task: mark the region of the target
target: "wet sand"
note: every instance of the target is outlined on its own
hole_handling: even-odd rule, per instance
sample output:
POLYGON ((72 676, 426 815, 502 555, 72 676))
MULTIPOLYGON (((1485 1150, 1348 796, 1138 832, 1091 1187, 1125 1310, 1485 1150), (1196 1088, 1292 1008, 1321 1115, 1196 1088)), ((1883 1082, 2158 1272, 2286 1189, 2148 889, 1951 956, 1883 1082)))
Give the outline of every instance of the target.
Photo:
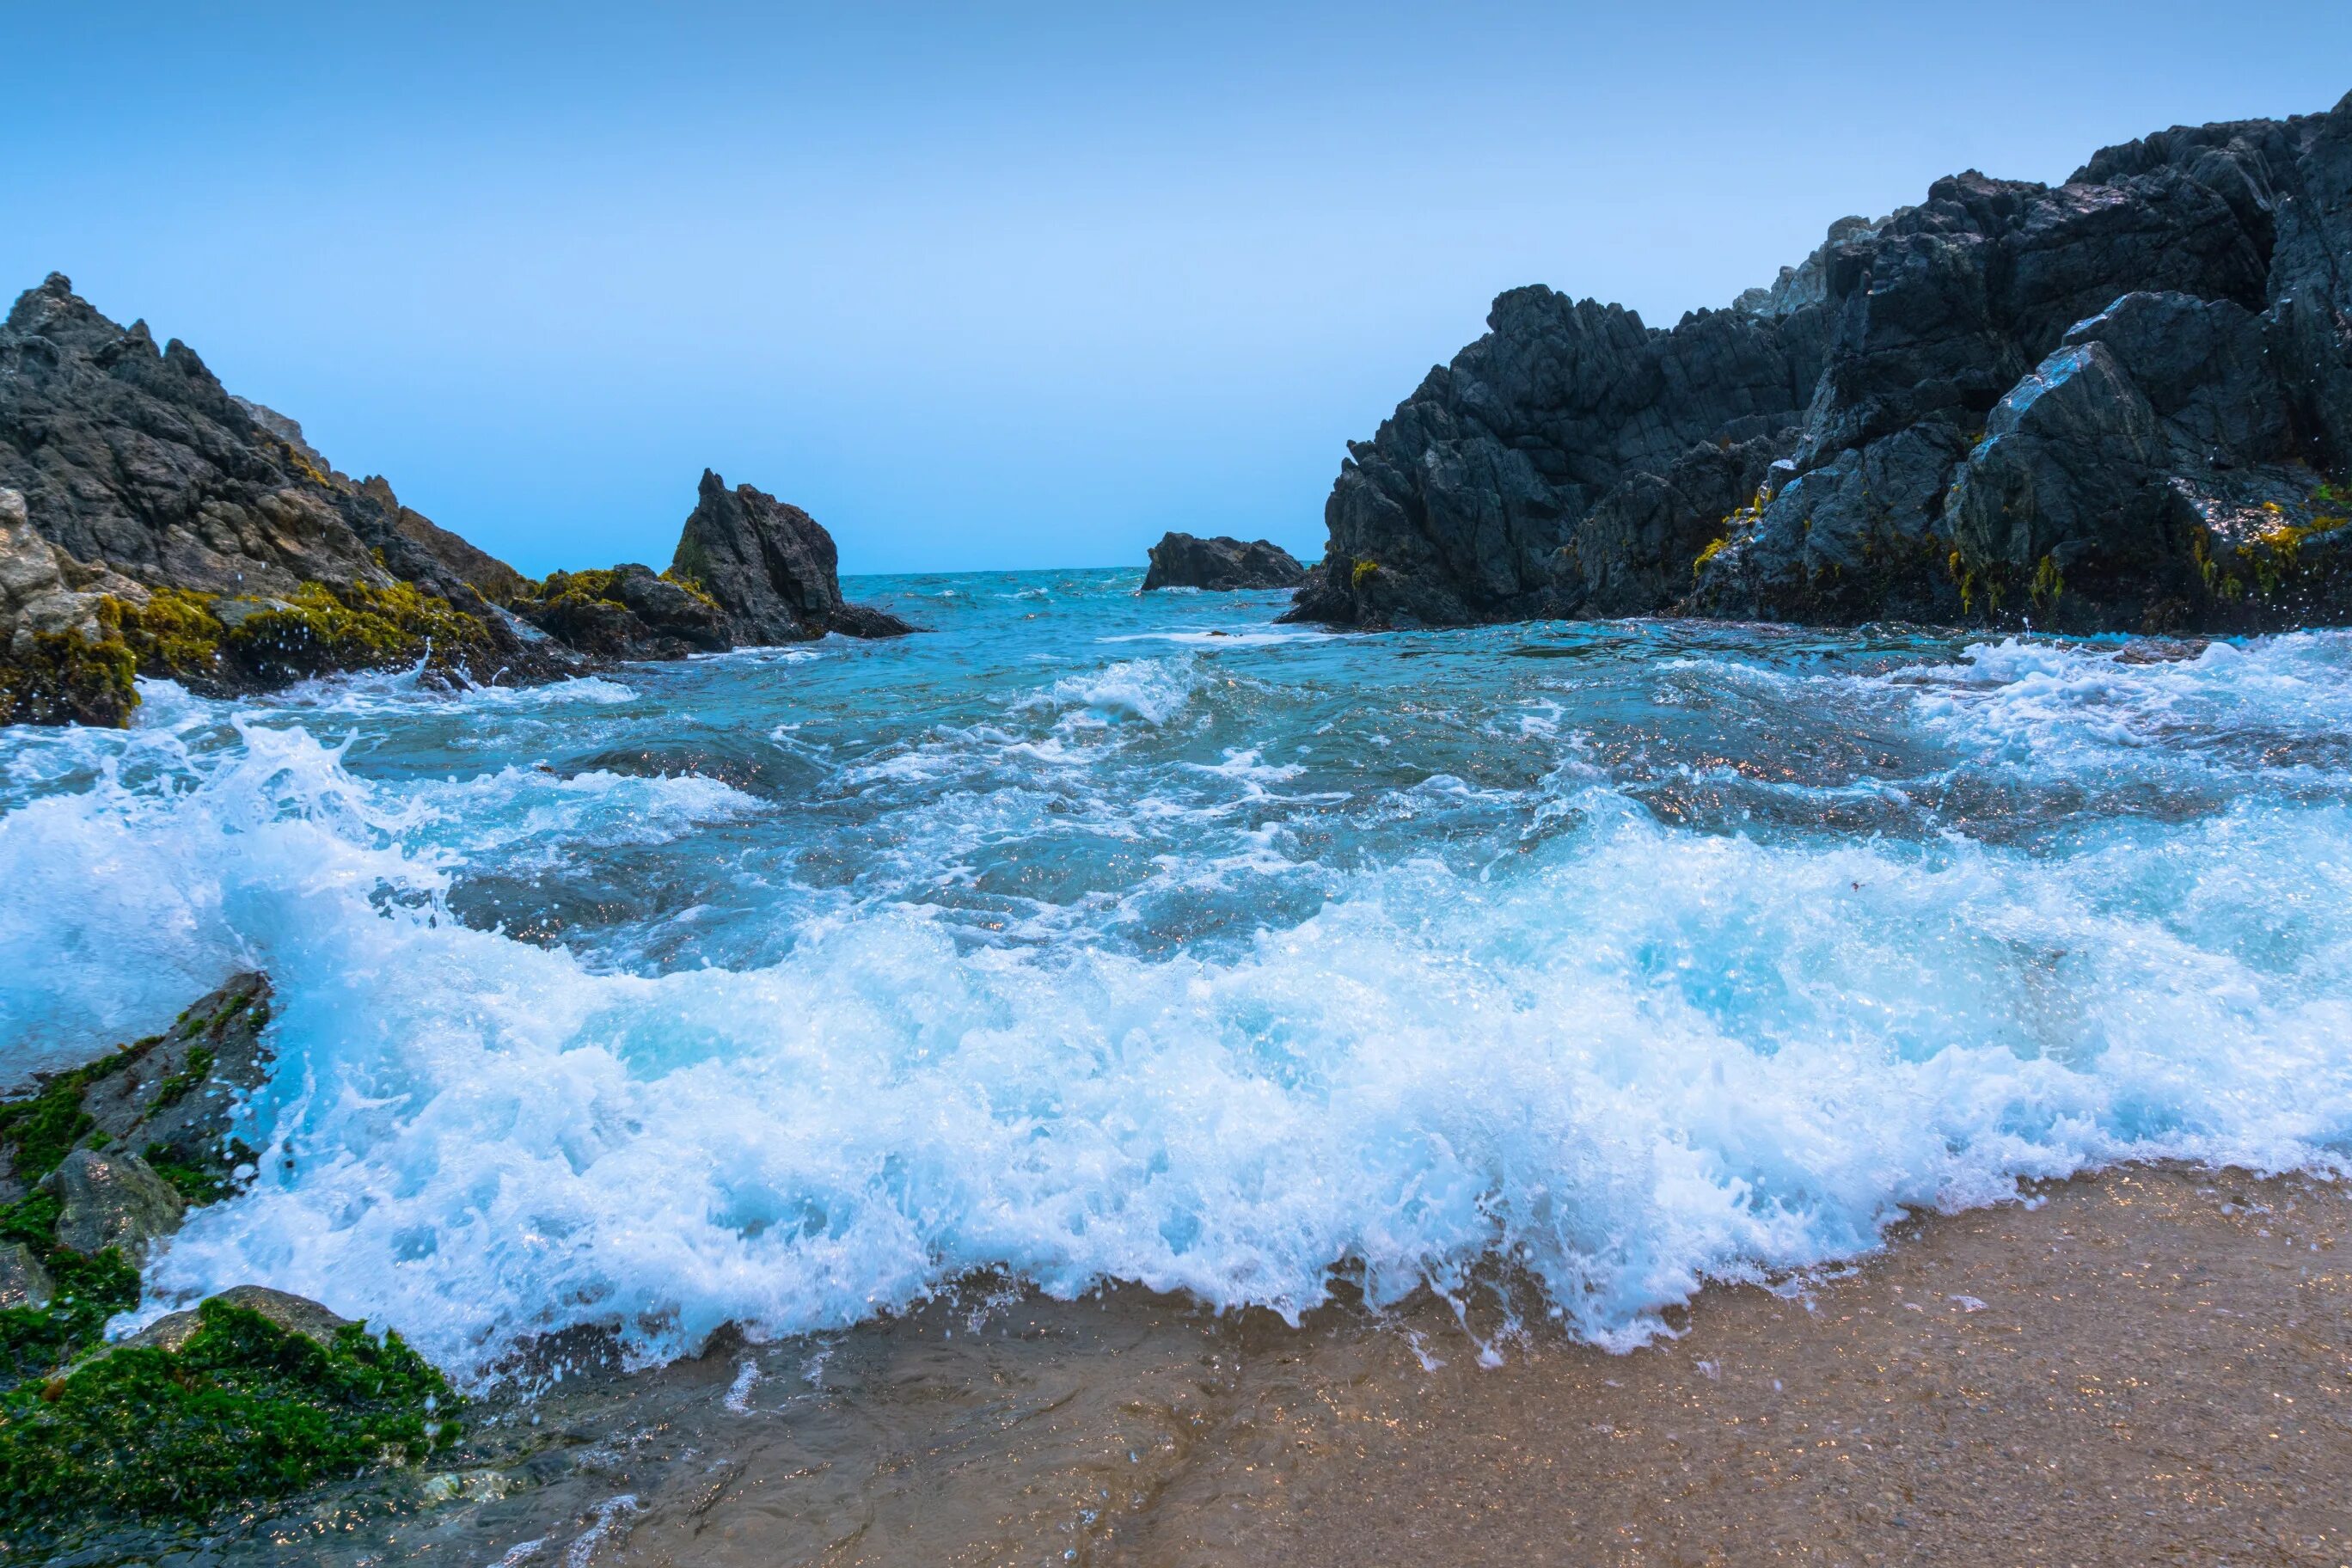
POLYGON ((779 1565, 1083 1563, 1150 1565, 1813 1563, 2352 1563, 2352 1278, 2342 1266, 2352 1196, 2317 1181, 2143 1168, 2044 1188, 2035 1203, 1910 1223, 1875 1259, 1798 1289, 1714 1289, 1693 1305, 1681 1339, 1618 1357, 1548 1336, 1506 1342, 1490 1367, 1443 1301, 1377 1323, 1337 1309, 1294 1331, 1262 1314, 1236 1321, 1131 1290, 1081 1303, 977 1299, 815 1341, 717 1347, 702 1359, 636 1376, 575 1375, 530 1406, 492 1405, 456 1470, 394 1500, 353 1491, 321 1500, 215 1553, 148 1561, 779 1565))
POLYGON ((1906 1228, 1888 1255, 1793 1300, 1751 1289, 1712 1293, 1696 1304, 1685 1339, 1622 1358, 1557 1349, 1486 1371, 1461 1358, 1431 1375, 1373 1342, 1271 1350, 1232 1419, 1238 1437, 1215 1444, 1124 1532, 1122 1561, 1156 1563, 1889 1563, 2116 1564, 2352 1563, 2352 1282, 2340 1250, 2352 1205, 2330 1186, 2141 1170, 2056 1187, 2042 1205, 1937 1217, 1906 1228))

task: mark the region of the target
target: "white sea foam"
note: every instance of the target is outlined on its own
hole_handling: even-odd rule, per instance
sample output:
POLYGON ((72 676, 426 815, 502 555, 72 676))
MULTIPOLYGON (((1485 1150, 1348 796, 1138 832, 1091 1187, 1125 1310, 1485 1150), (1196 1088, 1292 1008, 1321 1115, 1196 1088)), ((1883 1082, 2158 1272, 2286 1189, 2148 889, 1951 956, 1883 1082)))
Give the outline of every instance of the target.
MULTIPOLYGON (((2147 1154, 2336 1170, 2352 1142, 2352 810, 2332 801, 2250 800, 2189 820, 2086 820, 2062 847, 2030 852, 1946 835, 1905 842, 1715 837, 1666 826, 1609 784, 1570 742, 1522 812, 1542 825, 1493 877, 1416 851, 1340 877, 1318 911, 1217 947, 971 946, 918 905, 825 906, 773 963, 636 976, 456 923, 440 900, 465 858, 526 829, 553 846, 635 841, 755 808, 722 784, 505 770, 459 784, 371 784, 305 731, 250 723, 209 752, 189 731, 88 742, 89 784, 22 803, 0 819, 0 1031, 12 1071, 90 1037, 148 1027, 236 966, 259 965, 277 981, 278 1073, 249 1111, 264 1176, 243 1198, 199 1211, 156 1264, 152 1308, 257 1279, 393 1325, 460 1368, 486 1365, 530 1332, 590 1321, 616 1327, 642 1357, 678 1354, 730 1320, 770 1334, 843 1325, 916 1300, 971 1268, 1004 1266, 1061 1294, 1114 1277, 1295 1313, 1323 1299, 1335 1263, 1360 1268, 1376 1300, 1509 1255, 1537 1274, 1576 1329, 1611 1345, 1639 1340, 1706 1278, 1753 1278, 1864 1251, 1901 1205, 1987 1203, 2030 1177, 2147 1154)), ((2061 774, 2201 702, 2193 732, 2343 734, 2341 648, 2279 641, 2173 665, 2118 666, 2106 652, 1977 650, 1964 665, 1847 684, 1935 729, 2061 774)), ((1200 697, 1188 662, 1143 660, 1064 679, 1015 712, 1166 727, 1200 697)), ((1202 883, 1288 868, 1271 822, 1162 869, 1202 883)), ((1367 807, 1368 818, 1496 807, 1511 791, 1442 773, 1367 807)), ((1290 781, 1249 748, 1180 776, 1258 792, 1290 781)), ((979 790, 948 848, 987 841, 979 790)))
POLYGON ((1182 710, 1193 694, 1201 679, 1189 658, 1120 661, 1096 671, 1064 678, 1042 692, 1023 699, 1015 707, 1022 710, 1044 710, 1060 713, 1065 724, 1097 728, 1129 720, 1156 726, 1164 724, 1182 710))

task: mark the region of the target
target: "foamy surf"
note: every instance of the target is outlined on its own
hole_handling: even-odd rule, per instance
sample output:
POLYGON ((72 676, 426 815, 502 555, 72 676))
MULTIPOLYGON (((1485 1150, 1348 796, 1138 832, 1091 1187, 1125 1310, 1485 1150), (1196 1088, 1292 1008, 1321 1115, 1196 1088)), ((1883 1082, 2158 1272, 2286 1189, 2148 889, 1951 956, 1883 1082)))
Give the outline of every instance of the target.
POLYGON ((633 671, 628 696, 417 698, 399 714, 159 700, 149 729, 107 737, 6 734, 10 808, 0 818, 0 1030, 13 1077, 152 1027, 233 968, 262 967, 278 985, 277 1074, 245 1112, 262 1175, 243 1197, 197 1212, 152 1270, 150 1310, 256 1279, 391 1324, 452 1366, 487 1370, 537 1333, 595 1324, 648 1362, 691 1352, 729 1321, 768 1337, 853 1324, 995 1268, 1064 1298, 1115 1279, 1297 1317, 1349 1277, 1378 1303, 1507 1260, 1574 1332, 1612 1346, 1638 1342, 1707 1279, 1755 1279, 1858 1255, 1905 1206, 1988 1204, 2031 1178, 2148 1156, 2334 1172, 2350 1140, 2352 813, 2340 767, 2352 642, 2317 634, 2139 663, 2115 647, 2022 643, 1828 656, 1708 632, 1657 658, 1654 629, 1580 631, 1573 662, 1502 658, 1518 631, 1103 659, 1092 643, 1166 610, 1104 587, 1075 635, 1022 626, 1016 603, 971 595, 971 620, 878 658, 633 671))

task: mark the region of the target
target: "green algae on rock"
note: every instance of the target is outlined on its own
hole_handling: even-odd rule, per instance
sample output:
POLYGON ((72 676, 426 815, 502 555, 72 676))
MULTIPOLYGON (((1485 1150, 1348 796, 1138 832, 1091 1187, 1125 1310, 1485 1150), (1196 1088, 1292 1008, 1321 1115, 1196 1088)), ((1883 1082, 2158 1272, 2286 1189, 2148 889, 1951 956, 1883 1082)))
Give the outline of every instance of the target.
POLYGON ((30 1095, 0 1103, 0 1247, 16 1245, 51 1285, 48 1300, 0 1302, 0 1387, 46 1374, 96 1344, 109 1318, 137 1304, 140 1287, 136 1264, 121 1247, 102 1244, 134 1217, 132 1252, 164 1229, 163 1211, 215 1201, 233 1191, 254 1152, 232 1135, 232 1114, 238 1097, 262 1084, 269 1063, 262 1035, 270 1016, 270 989, 266 977, 241 973, 184 1012, 169 1031, 125 1045, 88 1064, 49 1076, 30 1095), (68 1163, 95 1156, 136 1191, 140 1216, 120 1215, 65 1178, 68 1163))
POLYGON ((0 1399, 0 1521, 8 1549, 50 1541, 117 1520, 205 1519, 235 1506, 285 1497, 322 1480, 383 1465, 416 1463, 456 1439, 459 1428, 447 1414, 456 1402, 446 1379, 393 1332, 377 1341, 359 1323, 344 1323, 325 1345, 230 1299, 214 1298, 197 1309, 197 1327, 176 1348, 131 1344, 97 1356, 45 1384, 24 1384, 0 1399))
POLYGON ((315 1303, 256 1286, 241 1286, 163 1319, 117 1348, 101 1344, 106 1322, 140 1302, 139 1252, 177 1226, 185 1206, 227 1196, 250 1172, 253 1152, 232 1135, 234 1109, 268 1074, 271 987, 261 974, 240 974, 184 1012, 171 1028, 41 1081, 32 1094, 0 1105, 0 1558, 121 1521, 202 1521, 231 1507, 285 1497, 320 1480, 422 1459, 457 1436, 447 1382, 393 1333, 378 1339, 315 1303))

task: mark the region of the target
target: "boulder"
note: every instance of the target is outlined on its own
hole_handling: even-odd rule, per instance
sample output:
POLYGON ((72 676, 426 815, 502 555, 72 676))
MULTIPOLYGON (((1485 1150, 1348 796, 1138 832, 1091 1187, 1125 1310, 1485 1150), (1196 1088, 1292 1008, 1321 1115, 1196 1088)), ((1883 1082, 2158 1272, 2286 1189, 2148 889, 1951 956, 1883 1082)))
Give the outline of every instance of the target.
POLYGON ((180 1194, 136 1155, 110 1150, 102 1152, 86 1147, 75 1149, 40 1184, 40 1189, 59 1198, 62 1206, 56 1232, 58 1245, 90 1256, 115 1247, 135 1260, 152 1241, 177 1231, 187 1207, 180 1194))
POLYGON ((698 651, 721 651, 732 646, 727 617, 708 595, 638 563, 625 563, 610 569, 551 574, 530 597, 517 602, 520 612, 533 626, 593 656, 625 659, 678 658, 698 651))
POLYGON ((838 582, 836 548, 831 535, 808 514, 746 484, 730 490, 717 473, 705 469, 697 504, 684 526, 669 574, 710 598, 724 617, 730 637, 737 645, 768 645, 814 639, 833 631, 861 638, 904 635, 914 628, 882 611, 845 604, 838 582))
POLYGON ((55 1281, 30 1247, 20 1242, 0 1243, 0 1310, 46 1307, 55 1297, 55 1281))
MULTIPOLYGON (((332 1347, 339 1331, 352 1322, 310 1299, 257 1285, 245 1283, 207 1298, 255 1312, 286 1332, 304 1336, 322 1347, 332 1347)), ((193 1308, 167 1314, 110 1349, 152 1348, 177 1352, 202 1327, 200 1310, 193 1308)))
POLYGON ((1203 538, 1171 531, 1148 553, 1150 565, 1141 589, 1147 592, 1168 587, 1188 587, 1213 591, 1295 588, 1305 577, 1305 568, 1287 552, 1265 540, 1245 542, 1228 536, 1203 538))

